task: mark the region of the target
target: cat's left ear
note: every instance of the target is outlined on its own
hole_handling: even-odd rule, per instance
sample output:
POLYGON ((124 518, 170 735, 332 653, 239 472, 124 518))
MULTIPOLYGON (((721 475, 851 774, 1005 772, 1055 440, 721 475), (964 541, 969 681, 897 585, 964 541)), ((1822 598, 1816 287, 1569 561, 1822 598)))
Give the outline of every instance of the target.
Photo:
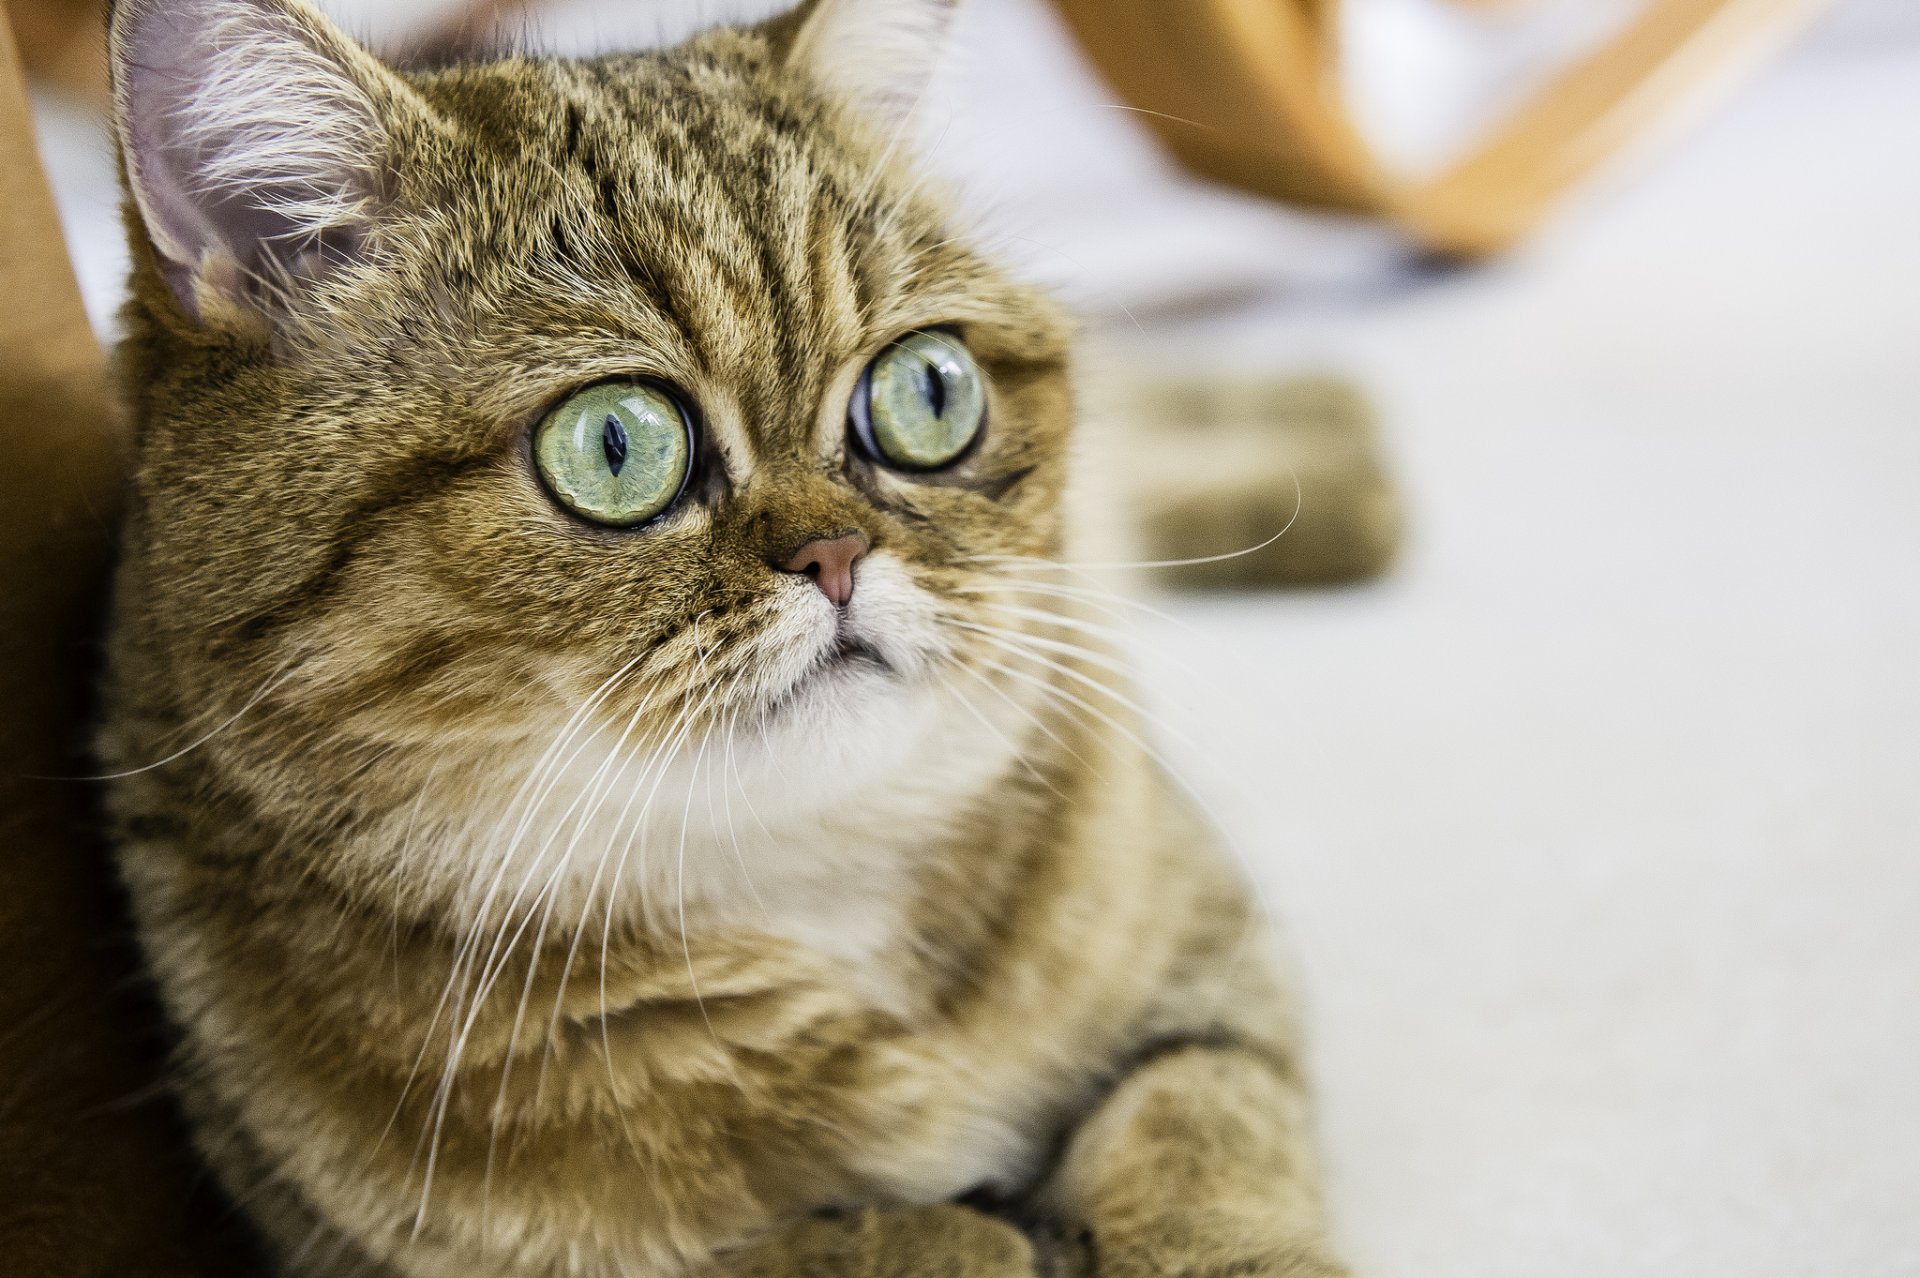
POLYGON ((215 312, 272 310, 272 299, 358 256, 390 176, 391 124, 401 111, 426 108, 402 81, 301 0, 119 0, 109 36, 116 126, 127 186, 168 284, 188 317, 212 323, 215 312))
POLYGON ((779 22, 789 64, 809 74, 820 87, 883 127, 900 125, 918 105, 939 59, 960 0, 809 0, 779 22))

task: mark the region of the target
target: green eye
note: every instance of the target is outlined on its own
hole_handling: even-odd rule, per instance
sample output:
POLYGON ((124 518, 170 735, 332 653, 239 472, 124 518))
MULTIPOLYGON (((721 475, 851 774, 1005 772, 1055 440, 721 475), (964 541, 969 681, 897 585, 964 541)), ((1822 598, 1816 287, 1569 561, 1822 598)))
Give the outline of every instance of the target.
POLYGON ((937 330, 910 333, 887 348, 871 363, 856 393, 851 414, 856 433, 872 457, 905 470, 931 470, 948 465, 966 451, 984 427, 988 410, 984 376, 959 336, 937 330))
POLYGON ((684 488, 691 465, 691 440, 687 417, 679 402, 662 387, 640 382, 608 382, 581 390, 554 409, 538 427, 533 442, 534 459, 544 480, 560 503, 589 520, 617 527, 632 527, 654 518, 671 506, 684 488))

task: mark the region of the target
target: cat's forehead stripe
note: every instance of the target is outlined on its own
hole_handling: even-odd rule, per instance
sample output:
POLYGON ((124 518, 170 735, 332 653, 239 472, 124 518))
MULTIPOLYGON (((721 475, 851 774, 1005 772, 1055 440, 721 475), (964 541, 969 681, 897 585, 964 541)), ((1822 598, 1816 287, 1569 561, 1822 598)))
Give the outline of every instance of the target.
POLYGON ((623 188, 639 196, 609 226, 644 285, 642 295, 681 333, 709 379, 726 386, 747 428, 728 441, 742 458, 769 448, 792 454, 818 450, 818 397, 845 361, 871 340, 866 326, 907 274, 892 243, 902 235, 897 217, 860 192, 871 177, 841 151, 821 146, 780 98, 707 92, 682 67, 642 59, 596 67, 587 84, 608 96, 609 110, 568 115, 569 160, 604 183, 609 149, 628 170, 623 188), (666 193, 666 201, 644 197, 654 190, 666 193))
POLYGON ((654 58, 622 58, 581 65, 558 103, 559 160, 602 191, 603 232, 613 237, 636 287, 636 300, 654 310, 679 333, 709 379, 727 386, 750 429, 730 443, 743 450, 751 437, 787 450, 814 444, 818 391, 865 339, 868 319, 905 273, 873 226, 878 220, 857 191, 866 178, 841 151, 822 147, 785 101, 760 94, 713 92, 721 67, 694 68, 654 58))

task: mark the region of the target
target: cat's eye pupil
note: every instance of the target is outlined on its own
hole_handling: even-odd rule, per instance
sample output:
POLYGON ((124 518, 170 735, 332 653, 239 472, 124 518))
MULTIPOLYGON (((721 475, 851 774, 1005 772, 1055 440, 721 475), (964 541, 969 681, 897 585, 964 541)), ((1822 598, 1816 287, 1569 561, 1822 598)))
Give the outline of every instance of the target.
POLYGON ((939 370, 931 364, 923 364, 927 399, 935 417, 944 417, 947 400, 947 394, 945 382, 939 370))
POLYGON ((602 446, 610 472, 617 477, 621 473, 629 454, 630 445, 626 431, 616 414, 610 413, 605 416, 602 438, 602 446))

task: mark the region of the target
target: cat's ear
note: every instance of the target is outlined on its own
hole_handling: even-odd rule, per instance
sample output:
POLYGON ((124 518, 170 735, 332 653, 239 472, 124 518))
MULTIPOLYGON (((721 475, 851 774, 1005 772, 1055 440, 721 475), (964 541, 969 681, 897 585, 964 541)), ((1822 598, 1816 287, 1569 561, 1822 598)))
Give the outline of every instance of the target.
POLYGON ((789 64, 806 71, 821 87, 883 126, 902 123, 918 105, 942 52, 959 0, 808 0, 784 20, 789 64))
POLYGON ((128 188, 167 282, 187 314, 198 319, 225 303, 257 311, 271 298, 357 256, 387 179, 389 114, 411 93, 394 75, 300 0, 120 0, 115 9, 110 40, 117 134, 128 188))

